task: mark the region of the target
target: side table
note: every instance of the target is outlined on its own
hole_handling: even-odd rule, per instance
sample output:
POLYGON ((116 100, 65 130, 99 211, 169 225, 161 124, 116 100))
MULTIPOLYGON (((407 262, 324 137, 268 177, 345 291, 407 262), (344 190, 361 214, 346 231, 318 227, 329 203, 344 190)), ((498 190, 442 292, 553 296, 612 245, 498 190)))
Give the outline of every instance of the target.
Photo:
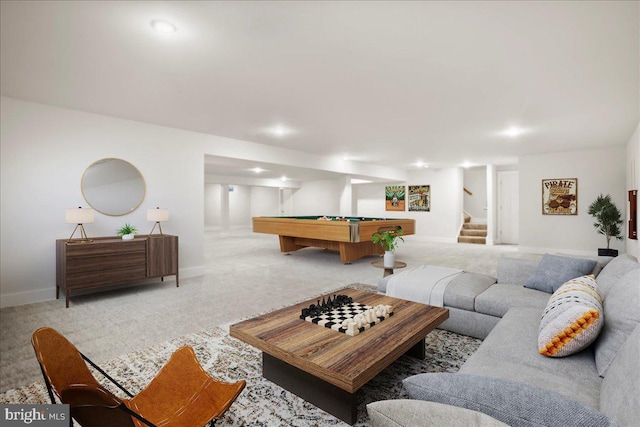
POLYGON ((404 262, 396 261, 395 262, 393 267, 386 267, 384 266, 384 262, 383 260, 379 260, 371 263, 373 267, 379 268, 383 268, 384 270, 383 277, 385 277, 394 273, 394 269, 397 269, 406 267, 408 265, 404 262))

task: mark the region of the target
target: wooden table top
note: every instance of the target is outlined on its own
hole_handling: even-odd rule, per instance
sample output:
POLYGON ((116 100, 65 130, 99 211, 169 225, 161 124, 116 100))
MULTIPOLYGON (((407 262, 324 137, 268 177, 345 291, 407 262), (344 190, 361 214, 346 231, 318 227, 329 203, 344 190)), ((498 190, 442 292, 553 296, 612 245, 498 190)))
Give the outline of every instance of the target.
POLYGON ((394 262, 394 266, 392 267, 388 267, 384 266, 384 261, 382 260, 372 261, 371 265, 377 268, 392 269, 397 269, 406 267, 407 265, 405 262, 397 261, 394 262))
POLYGON ((330 295, 348 295, 356 302, 372 306, 381 304, 393 306, 394 315, 355 336, 350 336, 300 319, 301 310, 317 302, 316 298, 235 324, 230 327, 230 335, 243 341, 270 355, 340 388, 350 393, 354 393, 361 387, 424 338, 431 331, 450 316, 447 309, 422 304, 355 289, 346 288, 332 293, 330 295))

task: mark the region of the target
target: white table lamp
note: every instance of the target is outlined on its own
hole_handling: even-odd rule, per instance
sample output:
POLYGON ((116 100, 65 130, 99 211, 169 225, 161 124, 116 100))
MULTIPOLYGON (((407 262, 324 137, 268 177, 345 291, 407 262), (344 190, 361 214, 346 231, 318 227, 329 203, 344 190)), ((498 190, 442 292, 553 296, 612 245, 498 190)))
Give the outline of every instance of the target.
POLYGON ((67 243, 72 243, 71 241, 77 229, 80 228, 81 238, 77 243, 85 243, 93 241, 88 239, 83 224, 88 223, 94 223, 94 209, 83 209, 80 207, 76 208, 72 208, 66 209, 65 218, 65 222, 72 224, 77 224, 72 233, 67 243))
POLYGON ((157 225, 160 232, 160 236, 164 235, 163 234, 160 222, 165 222, 169 220, 169 214, 168 209, 161 209, 158 207, 155 209, 148 209, 147 214, 147 221, 154 221, 155 223, 149 235, 153 235, 152 234, 155 229, 157 225))

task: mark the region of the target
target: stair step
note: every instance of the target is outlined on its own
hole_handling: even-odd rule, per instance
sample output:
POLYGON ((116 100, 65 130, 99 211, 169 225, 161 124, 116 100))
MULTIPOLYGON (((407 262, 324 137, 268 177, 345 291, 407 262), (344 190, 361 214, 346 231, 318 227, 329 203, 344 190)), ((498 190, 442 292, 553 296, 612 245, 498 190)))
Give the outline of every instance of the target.
POLYGON ((486 244, 486 239, 485 237, 471 236, 459 236, 458 238, 458 242, 461 243, 486 244))
POLYGON ((487 230, 487 224, 483 223, 464 223, 463 225, 463 229, 474 229, 487 230))
POLYGON ((469 236, 486 237, 487 235, 487 231, 485 228, 484 230, 480 229, 462 229, 460 233, 461 236, 469 236))

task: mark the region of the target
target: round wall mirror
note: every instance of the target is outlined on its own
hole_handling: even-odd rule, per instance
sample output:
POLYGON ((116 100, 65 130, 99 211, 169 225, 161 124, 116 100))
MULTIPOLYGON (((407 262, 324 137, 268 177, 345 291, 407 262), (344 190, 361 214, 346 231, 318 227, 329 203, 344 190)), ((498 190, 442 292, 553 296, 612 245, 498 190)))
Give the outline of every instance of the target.
POLYGON ((128 162, 117 158, 105 158, 95 162, 86 169, 82 177, 81 186, 83 197, 92 208, 106 215, 119 216, 132 212, 139 207, 145 196, 146 188, 144 178, 135 166, 128 162))

